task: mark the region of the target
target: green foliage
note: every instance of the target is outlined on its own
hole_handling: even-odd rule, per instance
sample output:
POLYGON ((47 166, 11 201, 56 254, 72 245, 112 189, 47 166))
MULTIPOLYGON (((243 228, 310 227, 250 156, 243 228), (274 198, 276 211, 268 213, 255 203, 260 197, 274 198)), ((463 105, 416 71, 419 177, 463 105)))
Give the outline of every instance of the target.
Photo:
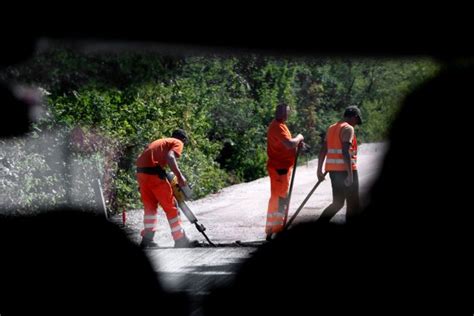
MULTIPOLYGON (((40 53, 28 63, 17 67, 11 67, 0 73, 0 79, 35 84, 49 91, 47 114, 37 127, 36 137, 59 129, 61 134, 51 147, 58 149, 66 142, 77 167, 85 176, 78 187, 85 192, 85 199, 91 201, 95 198, 90 178, 101 176, 108 206, 114 210, 141 206, 134 171, 135 160, 146 145, 156 139, 169 136, 176 127, 184 128, 190 134, 190 144, 186 146, 179 164, 193 187, 197 199, 230 184, 253 180, 266 175, 266 129, 273 117, 275 106, 280 102, 287 102, 293 108, 288 124, 293 134, 302 133, 311 148, 308 156, 300 161, 316 156, 322 141, 321 137, 329 125, 340 119, 345 107, 353 103, 362 109, 365 123, 358 130, 358 139, 363 142, 382 141, 386 134, 404 96, 419 84, 436 73, 438 66, 429 60, 380 60, 318 58, 301 60, 250 55, 235 57, 202 56, 185 58, 164 56, 148 52, 123 53, 119 54, 78 53, 67 47, 58 47, 40 53), (74 140, 78 133, 82 137, 80 141, 74 140)), ((8 193, 3 193, 5 200, 22 200, 25 208, 32 207, 35 201, 67 202, 67 191, 46 188, 47 194, 35 192, 35 180, 58 188, 62 182, 73 181, 58 170, 48 152, 15 156, 2 148, 0 154, 3 164, 2 184, 14 188, 8 193), (26 166, 52 171, 42 175, 26 166), (15 169, 4 167, 13 163, 22 165, 15 169)), ((20 140, 14 144, 18 153, 24 151, 27 145, 20 140)))
POLYGON ((47 153, 35 152, 24 139, 18 139, 13 142, 8 143, 3 141, 0 143, 2 150, 0 154, 0 181, 2 189, 0 195, 4 209, 15 209, 15 211, 21 213, 27 210, 34 210, 37 205, 53 205, 64 200, 65 193, 64 188, 58 185, 60 180, 55 173, 50 173, 51 169, 47 162, 47 153), (18 153, 24 153, 19 158, 18 153))
POLYGON ((193 190, 194 197, 197 198, 204 196, 212 192, 216 192, 220 189, 223 188, 226 182, 227 175, 224 171, 220 169, 216 162, 210 156, 206 156, 203 152, 195 149, 190 149, 183 154, 181 158, 182 171, 186 176, 189 183, 193 190))

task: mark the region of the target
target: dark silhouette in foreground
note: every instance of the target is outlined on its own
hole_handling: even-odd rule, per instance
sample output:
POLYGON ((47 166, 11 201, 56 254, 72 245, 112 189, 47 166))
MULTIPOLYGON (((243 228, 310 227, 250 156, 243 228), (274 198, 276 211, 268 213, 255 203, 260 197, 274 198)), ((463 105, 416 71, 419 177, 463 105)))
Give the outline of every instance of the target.
POLYGON ((102 217, 80 211, 62 209, 33 216, 3 218, 0 224, 0 249, 2 257, 0 265, 0 290, 1 296, 0 311, 2 315, 91 315, 104 311, 107 315, 123 314, 134 315, 149 315, 149 311, 158 311, 160 315, 185 315, 189 314, 187 301, 184 296, 165 293, 148 259, 138 246, 128 239, 122 230, 102 217))

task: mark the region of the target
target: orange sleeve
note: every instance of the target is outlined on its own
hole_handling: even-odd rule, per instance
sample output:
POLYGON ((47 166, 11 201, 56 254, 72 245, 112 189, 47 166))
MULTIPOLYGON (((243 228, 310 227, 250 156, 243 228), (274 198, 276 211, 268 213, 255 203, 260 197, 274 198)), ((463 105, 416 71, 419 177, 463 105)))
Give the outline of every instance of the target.
POLYGON ((181 156, 183 149, 184 145, 182 144, 184 143, 179 140, 175 139, 173 139, 171 143, 171 147, 170 150, 173 150, 177 158, 178 158, 181 156))
MULTIPOLYGON (((273 142, 277 143, 281 143, 285 140, 290 140, 291 138, 291 134, 286 126, 282 124, 277 124, 271 127, 270 130, 269 136, 273 142)), ((281 144, 277 144, 275 145, 279 145, 281 144)))
POLYGON ((288 128, 285 125, 281 124, 279 125, 278 126, 278 131, 277 135, 275 135, 278 139, 279 141, 290 140, 292 138, 288 128))

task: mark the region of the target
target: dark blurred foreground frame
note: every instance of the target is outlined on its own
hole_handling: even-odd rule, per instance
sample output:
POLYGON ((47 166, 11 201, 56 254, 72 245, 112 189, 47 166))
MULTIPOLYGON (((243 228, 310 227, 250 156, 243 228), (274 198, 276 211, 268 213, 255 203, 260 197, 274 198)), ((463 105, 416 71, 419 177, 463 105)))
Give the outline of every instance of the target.
POLYGON ((1 218, 0 225, 0 246, 2 258, 0 265, 0 290, 2 294, 0 308, 1 315, 92 315, 98 312, 113 315, 148 315, 151 310, 159 310, 162 315, 189 315, 188 302, 184 295, 167 293, 161 286, 156 274, 144 252, 126 236, 120 228, 103 217, 89 212, 63 208, 46 212, 35 216, 21 216, 1 218))
MULTIPOLYGON (((296 227, 261 249, 240 270, 234 284, 227 288, 214 291, 205 305, 205 315, 240 315, 244 313, 282 315, 306 313, 326 315, 359 312, 366 314, 405 314, 413 311, 424 314, 442 311, 454 315, 459 310, 472 312, 472 260, 468 257, 472 244, 472 223, 470 211, 470 185, 463 184, 473 179, 468 152, 473 107, 472 90, 473 71, 469 63, 473 51, 449 31, 439 32, 439 27, 429 27, 428 37, 417 29, 405 34, 409 26, 401 27, 398 32, 386 32, 381 40, 366 28, 353 24, 350 33, 334 31, 326 24, 304 29, 308 22, 298 28, 305 40, 299 40, 286 34, 296 31, 295 25, 285 28, 276 22, 267 29, 239 23, 241 33, 231 21, 222 21, 227 37, 213 38, 215 26, 208 20, 179 36, 169 36, 169 32, 155 32, 164 25, 132 30, 115 23, 113 31, 80 26, 74 31, 39 27, 27 37, 15 37, 9 49, 1 52, 2 66, 20 62, 32 54, 37 38, 90 40, 158 43, 185 50, 190 47, 205 51, 238 52, 261 52, 279 55, 406 56, 430 56, 440 59, 446 66, 439 76, 408 96, 390 135, 390 148, 385 159, 382 173, 372 190, 370 204, 359 221, 349 226, 309 224, 296 227), (468 60, 466 64, 459 66, 458 60, 468 60), (254 34, 250 42, 245 36, 249 33, 254 34)), ((10 293, 3 297, 1 306, 7 312, 42 311, 54 313, 56 307, 65 306, 70 313, 87 311, 89 303, 123 312, 123 303, 116 300, 122 290, 136 295, 127 299, 145 307, 148 300, 167 302, 158 298, 165 296, 144 256, 115 227, 89 214, 70 212, 55 212, 38 217, 2 220, 2 293, 10 293), (125 274, 117 261, 131 268, 125 274)), ((23 110, 4 106, 4 117, 9 124, 2 132, 2 137, 23 133, 28 123, 23 110)), ((454 35, 463 35, 461 30, 454 35)))

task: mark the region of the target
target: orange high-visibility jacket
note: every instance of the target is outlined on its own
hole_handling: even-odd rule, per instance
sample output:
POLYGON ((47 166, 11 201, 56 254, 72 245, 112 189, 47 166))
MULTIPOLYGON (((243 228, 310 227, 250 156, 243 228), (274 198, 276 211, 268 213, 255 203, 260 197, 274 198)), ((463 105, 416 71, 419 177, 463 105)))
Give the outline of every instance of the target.
MULTIPOLYGON (((332 125, 328 128, 327 135, 327 154, 325 168, 326 171, 346 171, 342 151, 343 146, 341 140, 341 131, 345 126, 350 125, 346 122, 339 122, 332 125)), ((357 142, 355 134, 354 135, 351 146, 349 152, 351 156, 351 160, 352 170, 357 170, 356 161, 357 163, 357 142)))

